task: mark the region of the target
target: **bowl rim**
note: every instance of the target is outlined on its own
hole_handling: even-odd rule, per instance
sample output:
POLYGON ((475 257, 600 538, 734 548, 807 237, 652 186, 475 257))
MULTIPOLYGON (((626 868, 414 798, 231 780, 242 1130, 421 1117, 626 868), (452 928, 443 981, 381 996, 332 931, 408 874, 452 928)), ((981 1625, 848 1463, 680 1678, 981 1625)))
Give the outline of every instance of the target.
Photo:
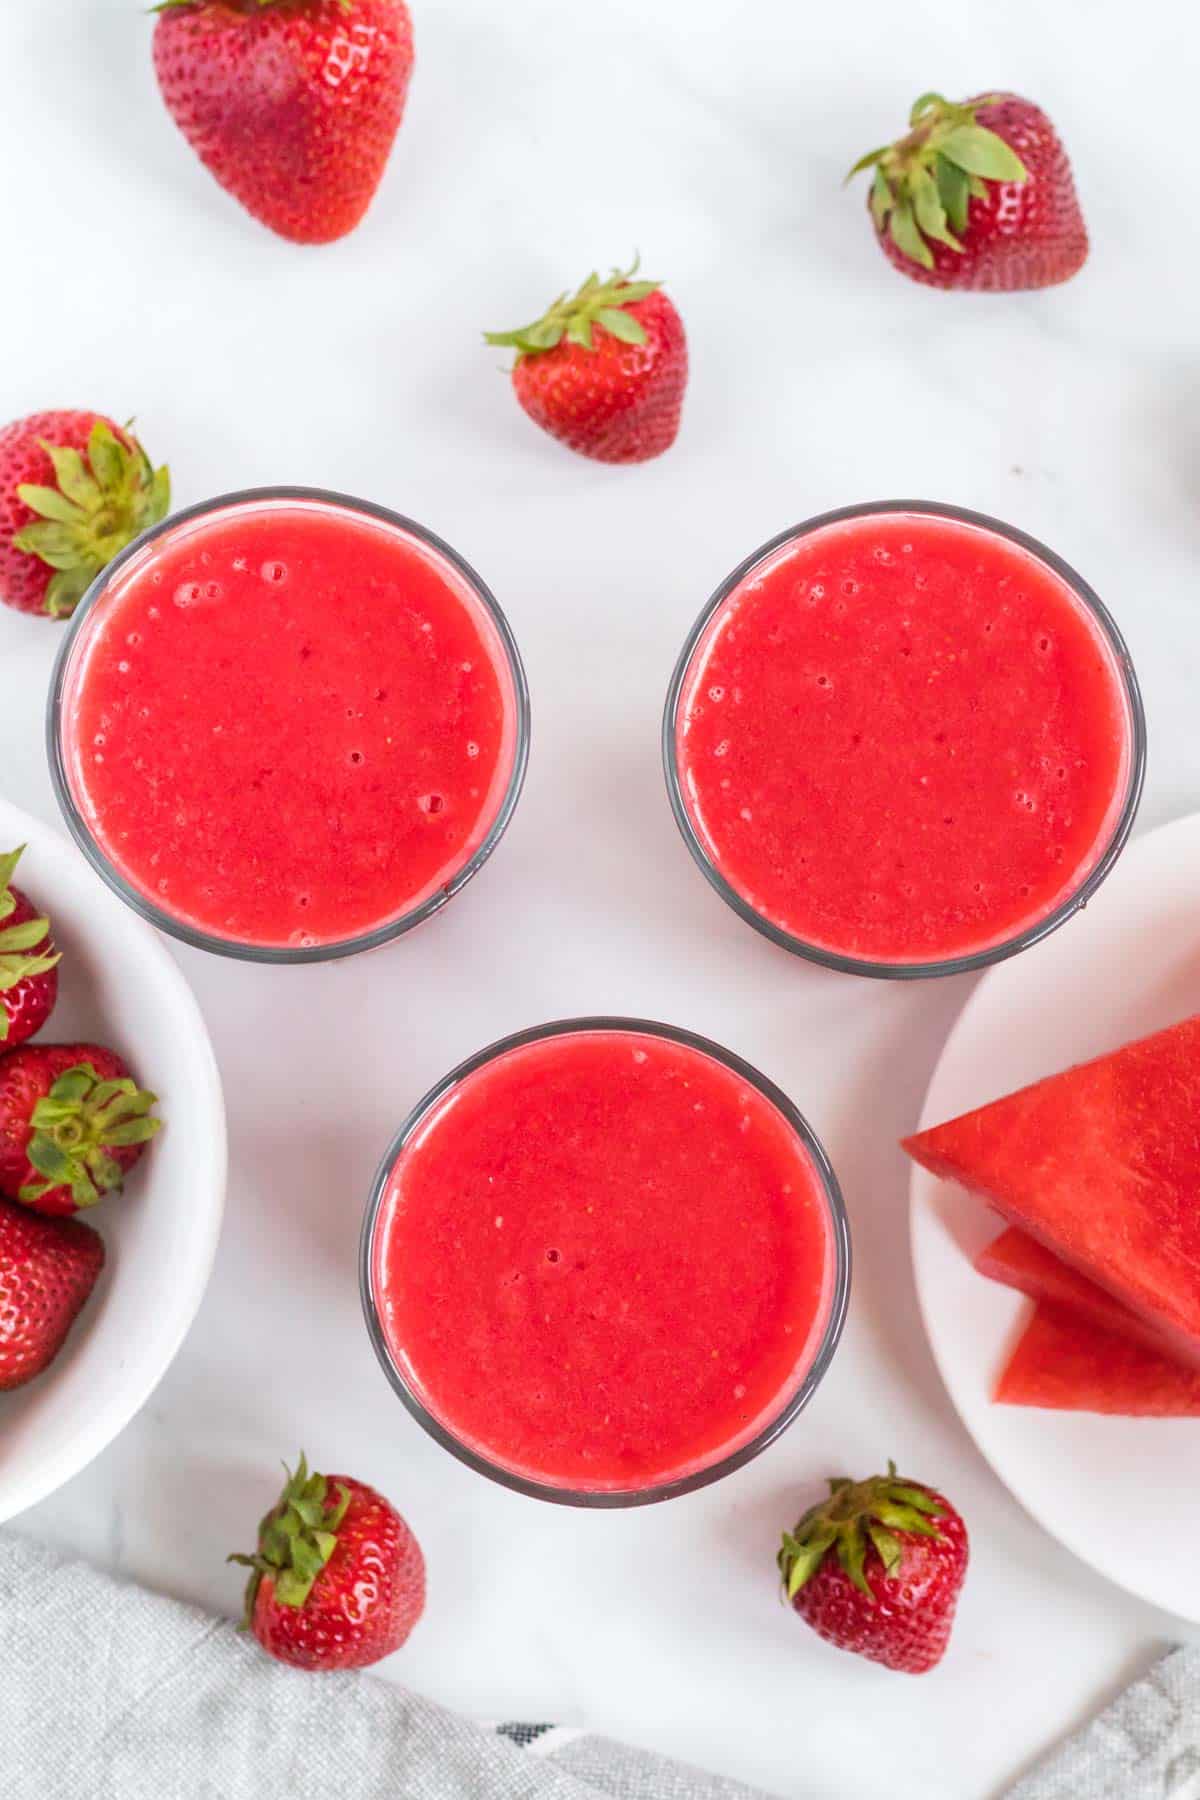
MULTIPOLYGON (((165 1329, 157 1329, 135 1369, 108 1391, 117 1397, 106 1402, 104 1388, 98 1384, 97 1403, 67 1444, 44 1458, 39 1457, 27 1473, 0 1471, 0 1524, 44 1500, 90 1465, 141 1411, 173 1363, 197 1315, 211 1277, 224 1213, 228 1159, 226 1116, 220 1073, 203 1015, 194 994, 166 945, 145 921, 137 917, 129 925, 140 937, 140 956, 171 993, 174 1020, 192 1046, 195 1117, 203 1122, 195 1133, 195 1192, 211 1196, 205 1219, 194 1222, 197 1238, 175 1291, 177 1297, 165 1329)), ((78 860, 80 872, 95 885, 105 907, 119 904, 85 867, 61 832, 0 796, 0 830, 13 830, 35 858, 60 859, 65 866, 78 860)), ((71 1355, 69 1340, 63 1355, 71 1355)))

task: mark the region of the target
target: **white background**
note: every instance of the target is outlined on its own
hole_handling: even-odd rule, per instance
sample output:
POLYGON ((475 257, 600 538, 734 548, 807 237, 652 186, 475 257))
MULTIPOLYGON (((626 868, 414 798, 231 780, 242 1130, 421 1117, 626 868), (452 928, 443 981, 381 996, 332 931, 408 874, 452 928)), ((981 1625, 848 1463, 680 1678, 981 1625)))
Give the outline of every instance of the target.
MULTIPOLYGON (((377 498, 429 523, 474 562, 507 608, 527 660, 534 706, 534 753, 524 801, 494 862, 436 923, 371 959, 323 968, 269 971, 180 953, 213 1030, 233 1131, 228 1221, 211 1289, 185 1350, 145 1413, 92 1468, 20 1524, 150 1583, 232 1612, 240 1584, 223 1553, 246 1545, 287 1454, 374 1480, 405 1510, 429 1553, 429 1614, 387 1674, 473 1713, 585 1723, 724 1770, 788 1796, 961 1800, 990 1795, 1182 1630, 1070 1561, 1017 1509, 964 1438, 936 1376, 917 1319, 907 1256, 905 1167, 894 1141, 910 1125, 966 983, 871 985, 811 969, 757 938, 706 888, 672 828, 657 762, 658 709, 678 646, 710 588, 751 547, 794 520, 838 503, 909 493, 994 511, 1047 540, 1093 580, 1131 640, 1152 726, 1144 827, 1197 804, 1200 468, 1194 129, 1197 32, 1189 6, 1080 0, 802 6, 791 0, 610 0, 606 6, 417 0, 418 65, 405 124, 378 204, 352 239, 317 251, 291 248, 242 215, 196 163, 159 104, 138 0, 3 0, 7 71, 0 134, 6 225, 0 317, 5 415, 76 404, 136 418, 152 454, 170 459, 179 503, 254 482, 321 482, 377 498), (852 1316, 838 1362, 807 1415, 769 1455, 711 1491, 655 1510, 586 1516, 513 1497, 457 1466, 410 1424, 376 1366, 359 1317, 354 1250, 375 1159, 413 1100, 453 1062, 500 1034, 545 1018, 595 1009, 658 1016, 723 1039, 786 1087, 824 1136, 848 1193, 858 1259, 852 1316), (872 242, 862 195, 838 186, 856 154, 899 130, 910 99, 932 85, 956 95, 1007 85, 1044 103, 1070 147, 1095 247, 1084 273, 1066 288, 1008 299, 930 294, 892 272, 872 242), (956 1498, 973 1532, 974 1562, 949 1658, 916 1683, 827 1650, 774 1602, 776 1535, 827 1472, 865 1473, 891 1455, 956 1498), (694 363, 681 441, 659 463, 616 471, 570 457, 524 421, 479 330, 524 322, 560 288, 637 250, 681 305, 694 363)), ((50 817, 40 717, 57 628, 7 613, 0 621, 0 780, 11 799, 50 817)))

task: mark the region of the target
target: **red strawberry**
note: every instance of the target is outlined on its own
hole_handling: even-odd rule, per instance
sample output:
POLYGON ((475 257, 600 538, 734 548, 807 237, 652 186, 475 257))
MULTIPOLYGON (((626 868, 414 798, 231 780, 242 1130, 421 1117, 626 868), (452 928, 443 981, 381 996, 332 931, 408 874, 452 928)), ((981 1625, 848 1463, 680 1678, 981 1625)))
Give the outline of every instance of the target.
POLYGON ((688 355, 683 323, 675 307, 657 283, 633 280, 637 265, 627 272, 617 271, 603 284, 594 272, 574 296, 560 295, 541 320, 515 331, 484 334, 488 344, 512 347, 519 353, 511 375, 516 396, 524 411, 545 431, 578 452, 604 462, 630 463, 648 460, 667 450, 677 437, 688 371, 688 355))
POLYGON ((0 1199, 0 1391, 20 1387, 52 1363, 99 1276, 105 1260, 104 1242, 91 1227, 79 1221, 44 1218, 0 1199))
POLYGON ((41 915, 22 891, 14 886, 11 879, 25 846, 0 856, 0 1051, 14 1049, 38 1031, 51 1014, 57 998, 59 956, 50 937, 49 921, 41 915))
POLYGON ((425 1570, 421 1549, 405 1521, 376 1490, 349 1477, 310 1474, 302 1453, 295 1474, 290 1471, 278 1501, 260 1523, 257 1552, 227 1559, 252 1568, 245 1596, 245 1623, 267 1652, 281 1661, 304 1669, 325 1670, 364 1667, 392 1653, 405 1642, 424 1610, 425 1570))
POLYGON ((12 423, 0 430, 0 600, 19 609, 60 618, 69 616, 92 580, 128 542, 165 516, 171 499, 168 469, 155 470, 135 436, 103 416, 89 411, 47 411, 12 423))
POLYGON ((160 88, 171 115, 210 172, 252 215, 282 236, 299 243, 324 243, 344 236, 359 224, 381 180, 402 116, 414 58, 412 24, 405 0, 165 0, 155 29, 154 62, 160 88))
POLYGON ((982 95, 958 105, 930 92, 912 106, 909 132, 894 144, 869 153, 850 172, 874 168, 869 203, 879 240, 891 262, 915 281, 941 288, 1005 291, 1039 288, 1063 282, 1080 270, 1088 255, 1088 239, 1066 152, 1049 118, 1034 104, 1009 93, 982 95))
POLYGON ((831 1498, 811 1508, 784 1538, 778 1559, 786 1595, 794 1608, 825 1640, 898 1671, 919 1674, 935 1667, 946 1651, 958 1597, 966 1574, 969 1552, 965 1523, 946 1499, 925 1485, 897 1479, 893 1463, 888 1475, 853 1484, 844 1478, 830 1482, 831 1498))
POLYGON ((89 1044, 53 1045, 28 1045, 0 1059, 0 1193, 47 1214, 66 1215, 94 1204, 121 1185, 125 1174, 141 1156, 149 1139, 160 1129, 161 1121, 149 1115, 157 1096, 138 1089, 122 1059, 110 1050, 89 1044))

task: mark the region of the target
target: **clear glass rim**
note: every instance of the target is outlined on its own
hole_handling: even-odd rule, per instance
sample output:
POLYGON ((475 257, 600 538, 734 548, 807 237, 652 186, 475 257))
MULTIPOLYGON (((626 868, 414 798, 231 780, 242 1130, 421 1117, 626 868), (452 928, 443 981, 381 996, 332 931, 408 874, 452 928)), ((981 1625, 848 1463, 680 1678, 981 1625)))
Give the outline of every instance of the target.
POLYGON ((747 556, 715 590, 689 632, 671 678, 664 709, 662 733, 663 766, 672 814, 689 851, 710 885, 745 922, 787 952, 834 971, 878 979, 907 980, 954 975, 980 970, 1025 950, 1051 934, 1088 903, 1116 863, 1133 829, 1144 784, 1147 755, 1147 729, 1142 697, 1129 650, 1117 624, 1095 591, 1073 567, 1033 536, 992 516, 950 504, 917 499, 857 503, 821 513, 781 532, 747 556), (1041 920, 1011 938, 970 954, 918 962, 889 962, 844 955, 810 943, 774 924, 751 906, 715 866, 694 827, 686 807, 676 753, 676 728, 678 707, 692 658, 711 620, 735 590, 761 562, 789 544, 830 525, 859 518, 897 514, 932 516, 968 524, 1007 539, 1043 563, 1070 588, 1095 620, 1114 655, 1129 713, 1130 755, 1125 795, 1106 847, 1079 887, 1041 920))
POLYGON ((614 1016, 587 1016, 544 1023, 506 1036, 456 1066, 424 1095, 394 1136, 377 1171, 368 1200, 360 1238, 359 1267, 360 1293, 369 1337, 389 1383, 412 1416, 434 1440, 472 1470, 524 1496, 585 1509, 616 1509, 656 1503, 698 1490, 738 1470, 762 1453, 789 1427, 811 1399, 833 1360, 845 1323, 851 1284, 851 1246, 848 1216, 838 1179, 823 1145, 803 1115, 777 1085, 741 1057, 705 1037, 677 1027, 643 1019, 614 1016), (372 1263, 375 1232, 391 1173, 399 1154, 426 1116, 456 1085, 507 1052, 560 1036, 612 1032, 661 1038, 707 1055, 749 1083, 778 1110, 808 1152, 820 1181, 828 1211, 834 1255, 834 1285, 824 1332, 810 1365, 771 1420, 746 1444, 704 1468, 673 1480, 643 1488, 594 1491, 536 1481, 504 1467, 466 1445, 427 1409, 391 1356, 374 1297, 372 1263))
POLYGON ((55 796, 72 838, 98 875, 133 910, 161 931, 195 948, 232 959, 270 964, 298 964, 334 960, 371 950, 405 934, 437 912, 477 874, 499 843, 516 809, 527 771, 531 731, 528 683, 517 642, 503 610, 485 582, 454 548, 421 524, 381 504, 331 490, 307 486, 279 485, 237 490, 190 505, 171 514, 126 546, 91 583, 69 622, 52 671, 46 713, 46 752, 55 796), (179 920, 133 887, 111 862, 90 831, 71 794, 62 739, 64 691, 72 653, 89 618, 115 575, 149 544, 190 521, 224 509, 283 501, 320 504, 374 519, 417 539, 447 561, 466 582, 498 634, 513 686, 516 731, 511 773, 500 806, 485 838, 454 876, 419 906, 370 931, 326 944, 298 946, 258 946, 218 936, 179 920))

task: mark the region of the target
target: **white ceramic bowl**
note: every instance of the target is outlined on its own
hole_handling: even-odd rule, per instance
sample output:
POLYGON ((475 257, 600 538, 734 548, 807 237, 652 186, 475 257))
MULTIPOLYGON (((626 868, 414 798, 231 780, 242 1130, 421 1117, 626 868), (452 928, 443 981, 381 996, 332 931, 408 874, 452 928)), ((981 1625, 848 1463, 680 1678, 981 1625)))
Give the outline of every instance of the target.
POLYGON ((50 917, 61 956, 59 1005, 36 1041, 92 1040, 109 1045, 126 1057, 139 1080, 158 1094, 165 1125, 120 1193, 104 1200, 87 1215, 105 1239, 109 1258, 102 1276, 54 1364, 28 1386, 0 1396, 0 1522, 51 1494, 90 1462, 142 1407, 167 1369, 197 1312, 212 1267, 223 1209, 226 1169, 224 1106, 216 1064, 199 1007, 157 933, 120 902, 58 834, 0 799, 0 850, 27 843, 16 881, 50 917))

